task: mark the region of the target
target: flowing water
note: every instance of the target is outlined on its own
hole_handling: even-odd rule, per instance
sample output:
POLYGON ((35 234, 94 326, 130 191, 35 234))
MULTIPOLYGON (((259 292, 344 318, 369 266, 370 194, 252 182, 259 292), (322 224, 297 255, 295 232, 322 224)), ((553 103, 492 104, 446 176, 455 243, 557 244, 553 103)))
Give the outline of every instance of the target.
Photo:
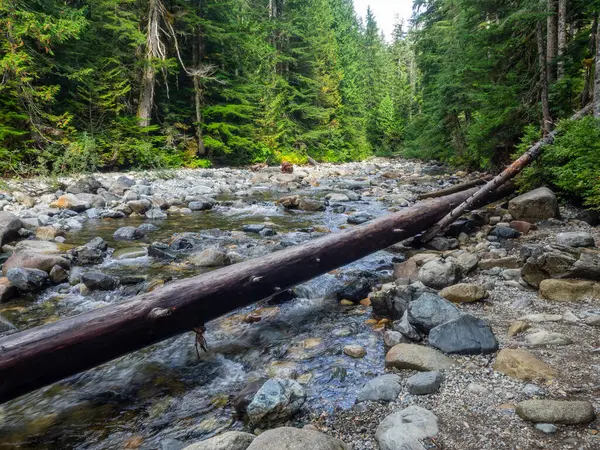
MULTIPOLYGON (((370 316, 366 306, 341 306, 334 294, 362 273, 376 274, 383 279, 390 274, 392 254, 380 251, 370 257, 296 287, 294 299, 278 304, 264 302, 244 308, 207 324, 208 353, 196 354, 194 333, 189 332, 106 364, 0 406, 0 448, 49 449, 110 449, 119 448, 176 449, 228 429, 243 429, 244 424, 236 419, 230 398, 249 382, 275 375, 292 376, 306 388, 308 400, 304 408, 306 417, 348 408, 353 405, 357 392, 366 380, 383 371, 383 346, 380 328, 367 322, 370 316), (367 348, 367 357, 354 360, 341 353, 346 344, 358 344, 367 348)), ((214 210, 153 222, 161 228, 149 234, 148 240, 133 242, 113 241, 112 234, 118 227, 142 224, 142 219, 89 220, 82 230, 69 234, 67 243, 80 245, 97 236, 102 236, 115 251, 97 270, 113 274, 134 276, 132 283, 111 292, 80 293, 78 288, 65 284, 50 289, 36 298, 25 298, 8 304, 0 311, 21 329, 48 323, 61 318, 122 301, 161 283, 202 273, 198 269, 183 262, 164 263, 147 256, 145 248, 152 241, 168 242, 181 233, 190 232, 194 238, 211 245, 215 244, 249 258, 308 240, 328 231, 335 232, 346 226, 347 216, 329 211, 313 213, 284 211, 266 193, 242 202, 224 198, 214 210), (238 232, 243 224, 271 222, 279 235, 267 238, 238 232)), ((389 205, 372 200, 349 203, 349 207, 378 216, 385 213, 389 205)), ((311 189, 311 197, 325 196, 325 191, 311 189)))

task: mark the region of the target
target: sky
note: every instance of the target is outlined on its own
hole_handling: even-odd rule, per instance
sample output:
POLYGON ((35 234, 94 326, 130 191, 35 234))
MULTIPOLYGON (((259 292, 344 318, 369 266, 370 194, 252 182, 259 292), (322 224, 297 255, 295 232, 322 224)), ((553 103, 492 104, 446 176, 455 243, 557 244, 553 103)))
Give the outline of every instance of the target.
POLYGON ((387 39, 390 39, 392 34, 396 16, 398 15, 406 21, 411 17, 413 0, 354 0, 355 8, 358 15, 364 18, 369 4, 374 13, 380 29, 382 29, 385 34, 387 39))

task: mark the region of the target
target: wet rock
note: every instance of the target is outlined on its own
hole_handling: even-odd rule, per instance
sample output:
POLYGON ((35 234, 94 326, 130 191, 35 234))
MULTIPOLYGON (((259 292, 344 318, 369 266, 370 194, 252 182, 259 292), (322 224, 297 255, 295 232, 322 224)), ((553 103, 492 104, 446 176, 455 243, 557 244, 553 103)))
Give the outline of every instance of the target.
POLYGON ((247 407, 252 401, 254 397, 267 380, 268 379, 259 379, 249 383, 242 388, 237 394, 233 396, 232 404, 237 414, 240 418, 247 417, 247 407))
POLYGON ((568 424, 571 425, 588 423, 595 419, 596 415, 593 405, 586 401, 568 401, 546 400, 526 400, 517 404, 516 412, 522 419, 536 423, 568 424))
POLYGON ((191 263, 197 266, 202 267, 218 267, 225 266, 231 264, 231 260, 229 256, 224 252, 214 248, 206 249, 197 255, 191 258, 191 263))
POLYGON ((372 292, 369 297, 374 314, 379 317, 385 317, 394 320, 400 319, 408 307, 409 303, 413 300, 416 290, 410 286, 397 286, 394 284, 386 284, 378 291, 372 292))
POLYGON ((498 343, 490 327, 482 320, 469 315, 465 315, 437 326, 430 331, 429 340, 430 345, 447 353, 460 354, 486 354, 495 352, 498 348, 498 343))
POLYGON ((7 319, 0 314, 0 335, 7 334, 10 332, 12 332, 16 331, 16 327, 7 319))
POLYGON ((263 228, 259 233, 260 236, 265 237, 271 237, 277 235, 277 232, 274 230, 270 228, 263 228))
POLYGON ((359 359, 364 357, 367 353, 365 348, 359 345, 347 345, 343 347, 343 353, 353 358, 359 359))
POLYGON ((143 247, 131 247, 129 248, 121 248, 114 251, 111 255, 113 259, 118 260, 131 259, 143 257, 147 255, 147 250, 143 247))
POLYGON ((10 256, 3 266, 3 274, 6 275, 8 271, 13 268, 23 268, 38 269, 43 271, 49 273, 54 266, 58 265, 66 269, 70 268, 70 262, 61 256, 38 253, 31 250, 18 250, 10 256))
POLYGON ((213 207, 216 203, 215 201, 209 198, 200 198, 193 201, 188 204, 188 208, 192 210, 193 211, 203 211, 212 209, 213 207))
POLYGON ((317 431, 308 429, 300 429, 284 427, 266 431, 258 436, 246 450, 340 450, 350 450, 350 447, 339 440, 317 431))
POLYGON ((521 233, 515 229, 503 226, 496 226, 490 233, 489 235, 504 239, 515 239, 520 237, 521 233))
POLYGON ((473 302, 481 300, 487 297, 488 295, 487 291, 482 286, 464 283, 461 283, 444 288, 440 293, 440 296, 443 297, 452 302, 458 303, 467 302, 473 302))
POLYGON ((74 264, 83 266, 99 264, 104 260, 108 246, 104 240, 100 237, 96 237, 84 245, 83 246, 72 249, 68 252, 74 264))
POLYGON ((418 280, 428 287, 439 289, 455 284, 460 279, 460 272, 458 267, 450 258, 445 260, 433 260, 424 264, 419 271, 418 276, 418 280))
POLYGON ((0 246, 16 238, 20 229, 22 228, 22 222, 18 217, 13 214, 8 212, 0 211, 0 246))
POLYGON ((306 198, 300 198, 298 204, 298 209, 310 212, 325 211, 326 207, 325 208, 325 203, 319 200, 312 199, 306 198))
MULTIPOLYGON (((9 301, 14 298, 18 295, 18 291, 16 287, 5 277, 0 277, 0 303, 3 303, 9 301)), ((1 329, 1 324, 0 327, 1 329)))
POLYGON ((259 234, 262 230, 266 228, 266 225, 262 224, 247 224, 242 226, 242 231, 243 231, 247 233, 252 233, 259 234))
POLYGON ((446 300, 435 294, 429 293, 424 293, 416 300, 408 305, 408 319, 411 324, 421 331, 428 332, 435 327, 449 321, 460 318, 461 313, 456 306, 446 300))
POLYGON ((143 232, 146 233, 157 231, 160 229, 159 227, 151 223, 142 223, 137 229, 143 232))
POLYGON ((39 292, 44 288, 48 280, 48 273, 42 270, 30 268, 12 268, 7 271, 6 276, 12 285, 24 292, 39 292))
POLYGON ((559 213, 558 202, 554 193, 549 189, 544 186, 521 195, 509 201, 508 210, 515 220, 525 221, 533 223, 546 219, 559 217, 559 213))
POLYGON ((434 349, 420 345, 412 344, 398 344, 389 351, 386 356, 385 363, 386 367, 391 367, 399 369, 408 369, 422 371, 437 371, 451 368, 455 365, 451 359, 434 349))
POLYGON ((357 303, 364 299, 368 297, 371 290, 376 283, 376 279, 368 277, 359 277, 346 286, 341 290, 336 293, 337 299, 340 300, 349 300, 355 303, 357 303))
POLYGON ((147 218, 151 220, 160 220, 165 219, 169 216, 159 208, 153 208, 145 212, 146 219, 147 218))
POLYGON ((444 378, 441 373, 436 371, 432 371, 430 372, 424 372, 413 375, 407 380, 406 385, 408 392, 414 395, 427 395, 438 391, 444 378))
POLYGON ((274 424, 286 421, 295 415, 300 409, 304 403, 306 398, 306 393, 300 384, 293 380, 285 379, 270 379, 263 384, 247 407, 247 414, 250 421, 253 425, 264 424, 274 424))
POLYGON ((399 332, 407 338, 413 341, 420 341, 421 337, 418 331, 410 324, 408 316, 408 311, 405 312, 400 320, 393 322, 393 330, 399 332))
POLYGON ((72 194, 79 194, 83 193, 90 194, 96 194, 99 188, 100 189, 104 187, 98 180, 91 176, 86 176, 79 179, 73 183, 67 186, 66 192, 72 194))
POLYGON ((63 237, 67 234, 62 230, 53 226, 44 226, 37 228, 35 234, 37 239, 47 241, 54 241, 56 237, 63 237))
POLYGON ((127 227, 122 227, 118 229, 114 232, 113 237, 116 240, 137 240, 141 239, 145 236, 143 232, 137 228, 130 226, 125 226, 127 227))
POLYGON ((64 210, 70 210, 76 212, 82 212, 91 208, 91 204, 77 198, 74 194, 66 194, 61 196, 54 202, 50 204, 50 207, 59 209, 64 210))
POLYGON ((187 446, 182 450, 246 450, 256 437, 252 434, 238 431, 229 431, 209 439, 187 446))
POLYGON ((176 254, 170 249, 169 245, 162 243, 158 242, 154 242, 149 246, 147 250, 149 256, 160 259, 168 260, 176 258, 176 254))
POLYGON ((51 281, 55 284, 59 284, 64 282, 68 279, 69 275, 67 270, 60 266, 56 265, 51 270, 49 274, 49 277, 51 281))
POLYGON ((503 349, 498 354, 493 367, 497 371, 511 377, 526 381, 541 380, 550 380, 558 377, 558 371, 536 357, 531 353, 525 350, 519 349, 503 349))
POLYGON ((329 200, 330 204, 332 203, 341 202, 348 202, 351 200, 350 199, 347 195, 339 193, 334 193, 326 196, 327 200, 329 200))
POLYGON ((81 275, 81 281, 89 290, 94 291, 94 290, 109 291, 116 289, 119 285, 119 279, 115 277, 99 272, 86 272, 81 275))
POLYGON ((525 337, 525 341, 531 346, 559 346, 572 344, 574 342, 569 338, 562 334, 554 332, 549 332, 545 330, 541 330, 525 337))
POLYGON ((438 418, 430 411, 418 406, 411 406, 407 408, 389 415, 380 423, 376 430, 375 437, 379 445, 379 450, 421 450, 425 447, 418 441, 421 439, 432 438, 438 434, 438 418))
POLYGON ((367 222, 373 219, 373 217, 371 214, 364 212, 359 212, 353 215, 352 215, 347 218, 347 223, 350 224, 355 225, 359 225, 367 222))
POLYGON ((557 243, 561 245, 573 247, 595 247, 595 243, 594 238, 590 233, 586 232, 564 232, 562 233, 558 233, 556 237, 557 243))
POLYGON ((596 298, 600 292, 600 284, 590 281, 566 279, 545 279, 540 282, 539 287, 540 295, 548 300, 569 302, 570 301, 579 301, 588 298, 596 298))
POLYGON ((389 402, 396 399, 402 390, 401 380, 400 376, 393 374, 386 374, 377 377, 367 382, 359 392, 357 398, 357 402, 369 401, 382 402, 389 402))

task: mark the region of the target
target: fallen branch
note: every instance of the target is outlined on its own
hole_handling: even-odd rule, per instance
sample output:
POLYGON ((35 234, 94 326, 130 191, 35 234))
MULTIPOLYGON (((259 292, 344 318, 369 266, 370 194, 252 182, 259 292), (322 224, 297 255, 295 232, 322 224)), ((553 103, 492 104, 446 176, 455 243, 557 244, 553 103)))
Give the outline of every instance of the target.
POLYGON ((447 188, 434 191, 423 194, 421 194, 416 198, 419 200, 423 200, 431 198, 437 198, 466 190, 476 186, 484 184, 492 178, 487 176, 486 178, 473 180, 468 182, 451 186, 447 188))
MULTIPOLYGON (((367 224, 321 238, 255 259, 191 278, 178 281, 134 299, 0 338, 0 403, 4 402, 77 373, 184 332, 194 331, 201 334, 203 324, 231 311, 277 294, 290 287, 357 260, 416 234, 432 225, 449 211, 474 193, 474 189, 437 199, 422 202, 401 212, 384 216, 367 224)), ((506 195, 507 191, 494 191, 490 200, 506 195)), ((202 346, 202 335, 198 342, 202 346)))
MULTIPOLYGON (((465 201, 459 205, 423 235, 421 239, 422 242, 428 242, 445 229, 482 199, 489 195, 498 188, 521 172, 524 168, 539 156, 544 146, 553 143, 557 133, 555 129, 527 150, 521 157, 516 160, 502 172, 477 191, 465 201)), ((570 120, 578 120, 593 110, 590 104, 572 116, 570 120)))

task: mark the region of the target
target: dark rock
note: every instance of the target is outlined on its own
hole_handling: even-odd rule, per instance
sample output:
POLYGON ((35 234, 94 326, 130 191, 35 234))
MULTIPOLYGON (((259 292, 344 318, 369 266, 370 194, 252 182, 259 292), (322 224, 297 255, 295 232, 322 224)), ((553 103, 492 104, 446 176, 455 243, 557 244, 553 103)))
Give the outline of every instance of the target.
POLYGON ((86 272, 81 275, 81 280, 86 287, 91 290, 95 290, 108 291, 116 289, 119 285, 119 279, 115 277, 99 272, 86 272))
POLYGON ((269 425, 285 422, 294 416, 300 409, 303 405, 306 399, 306 393, 304 389, 298 382, 288 379, 269 379, 263 384, 247 407, 247 414, 250 422, 254 425, 264 424, 269 425))
POLYGON ((270 228, 263 228, 259 233, 260 236, 265 237, 269 237, 277 235, 277 232, 270 228))
POLYGON ((52 268, 52 269, 49 274, 50 280, 55 284, 59 284, 67 280, 69 276, 67 271, 63 268, 57 265, 52 268))
POLYGON ((424 293, 416 300, 408 305, 408 319, 411 324, 421 331, 428 332, 439 325, 452 320, 460 318, 461 314, 460 310, 453 304, 436 294, 430 293, 424 293))
POLYGON ((145 233, 157 231, 160 229, 159 227, 151 223, 142 223, 137 229, 145 233))
POLYGON ((11 283, 5 276, 0 279, 0 303, 3 303, 9 301, 14 298, 18 295, 18 289, 13 285, 11 283))
POLYGON ((372 288, 376 283, 376 279, 372 278, 362 277, 353 281, 342 289, 336 294, 338 300, 349 300, 353 302, 357 303, 366 298, 367 298, 372 288))
POLYGON ((209 210, 213 208, 213 207, 216 203, 215 201, 209 198, 203 198, 190 202, 187 207, 193 211, 200 211, 209 210))
POLYGON ((1 315, 0 316, 0 335, 8 334, 8 333, 12 332, 17 331, 16 327, 7 319, 1 315))
POLYGON ((235 410, 239 417, 241 418, 245 417, 248 405, 249 405, 256 394, 263 385, 268 379, 260 379, 249 383, 236 394, 233 398, 232 403, 235 410))
POLYGON ((48 273, 42 270, 29 268, 11 268, 6 275, 11 284, 18 288, 20 291, 27 292, 38 292, 42 290, 48 281, 48 273))
POLYGON ((434 347, 439 349, 446 353, 463 354, 486 354, 494 352, 498 350, 498 343, 490 327, 482 320, 469 315, 463 315, 463 316, 445 323, 440 324, 431 330, 429 336, 429 344, 434 347))
POLYGON ((143 232, 137 228, 130 226, 122 227, 116 230, 112 237, 116 240, 137 240, 141 239, 145 236, 143 232))
POLYGON ((67 193, 76 194, 86 193, 89 194, 96 194, 99 188, 100 189, 104 187, 98 180, 91 176, 86 176, 79 179, 75 182, 67 187, 66 190, 67 193))
POLYGON ((176 255, 173 253, 168 245, 163 243, 156 242, 151 244, 148 248, 148 255, 155 258, 168 260, 175 259, 176 255))
POLYGON ((496 226, 490 233, 489 235, 504 239, 514 239, 520 237, 521 233, 515 229, 503 226, 496 226))
POLYGON ((452 238, 452 239, 447 238, 439 236, 436 236, 430 241, 426 244, 426 248, 432 249, 438 251, 445 251, 458 248, 459 244, 457 240, 452 238))
POLYGON ((348 217, 347 222, 348 224, 359 225, 367 222, 373 219, 372 215, 364 212, 360 212, 348 217))
POLYGON ((337 214, 341 214, 345 212, 346 211, 346 207, 342 205, 333 205, 331 209, 333 210, 331 211, 337 214))
POLYGON ((242 226, 242 230, 245 232, 250 233, 254 233, 258 234, 267 227, 263 224, 247 224, 242 226))
POLYGON ((8 212, 0 211, 0 245, 3 245, 8 242, 14 239, 18 236, 19 231, 23 226, 21 221, 18 217, 13 214, 8 212))
POLYGON ((451 224, 448 228, 445 233, 448 236, 457 238, 461 233, 470 234, 476 229, 477 225, 477 221, 470 219, 460 219, 455 222, 451 224))

